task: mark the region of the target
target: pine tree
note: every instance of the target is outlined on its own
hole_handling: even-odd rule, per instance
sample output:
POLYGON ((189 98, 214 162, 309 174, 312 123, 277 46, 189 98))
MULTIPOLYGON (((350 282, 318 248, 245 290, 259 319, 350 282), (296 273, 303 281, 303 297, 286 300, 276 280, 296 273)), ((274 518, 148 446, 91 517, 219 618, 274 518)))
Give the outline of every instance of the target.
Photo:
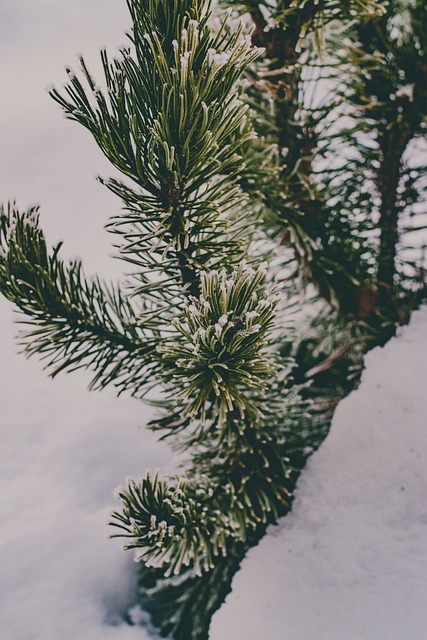
POLYGON ((308 454, 321 444, 337 401, 354 386, 360 373, 363 349, 386 338, 423 288, 418 264, 401 266, 399 219, 412 212, 425 191, 422 163, 412 164, 404 151, 425 133, 427 110, 427 12, 421 0, 385 3, 362 0, 339 3, 334 0, 227 3, 235 7, 213 22, 210 3, 203 0, 127 0, 133 25, 128 44, 113 60, 102 50, 103 85, 98 85, 81 57, 79 73, 67 68, 68 80, 63 89, 50 92, 68 118, 84 126, 122 178, 99 179, 122 201, 122 212, 109 222, 108 230, 116 236, 120 257, 133 267, 128 279, 118 286, 85 276, 81 262, 65 263, 60 256, 61 242, 49 251, 40 225, 37 207, 21 213, 13 202, 0 209, 0 291, 27 316, 28 330, 20 336, 26 354, 41 356, 52 376, 84 367, 93 371, 92 389, 109 385, 151 403, 150 390, 162 387, 159 414, 148 426, 188 456, 179 476, 165 477, 149 474, 117 491, 122 505, 111 521, 144 566, 141 575, 145 603, 163 634, 175 638, 206 638, 209 621, 248 546, 256 542, 269 525, 290 509, 293 486, 308 454))

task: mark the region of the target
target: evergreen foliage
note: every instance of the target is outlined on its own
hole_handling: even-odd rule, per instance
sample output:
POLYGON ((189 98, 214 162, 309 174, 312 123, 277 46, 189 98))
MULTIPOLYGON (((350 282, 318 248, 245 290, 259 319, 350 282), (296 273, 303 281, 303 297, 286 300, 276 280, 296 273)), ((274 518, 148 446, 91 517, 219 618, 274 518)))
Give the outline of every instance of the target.
POLYGON ((263 135, 259 138, 272 152, 272 160, 276 170, 253 195, 261 199, 265 209, 264 222, 281 243, 292 248, 297 273, 307 282, 315 284, 321 296, 343 313, 369 322, 370 326, 390 322, 389 335, 397 316, 402 317, 408 294, 407 270, 403 263, 401 220, 414 210, 414 202, 423 200, 425 190, 425 161, 412 163, 405 150, 412 150, 414 141, 425 136, 426 108, 426 24, 424 3, 419 0, 412 2, 341 3, 315 2, 239 3, 247 10, 254 23, 253 42, 266 48, 263 56, 249 71, 249 101, 257 111, 255 125, 263 135))
POLYGON ((427 14, 422 0, 378 2, 371 0, 287 0, 275 2, 223 2, 241 11, 243 22, 228 12, 214 26, 210 3, 203 0, 126 0, 133 24, 128 43, 113 60, 102 50, 103 85, 97 85, 82 57, 78 74, 67 68, 68 80, 63 89, 50 92, 69 119, 85 127, 122 178, 99 178, 121 200, 123 209, 106 227, 115 236, 120 257, 133 268, 125 283, 114 285, 85 276, 80 262, 65 263, 60 257, 61 243, 48 251, 36 207, 20 213, 13 202, 0 209, 0 290, 25 316, 21 344, 28 355, 39 354, 52 375, 85 367, 94 371, 93 389, 113 384, 119 390, 155 403, 160 411, 149 427, 187 455, 178 475, 164 478, 150 473, 118 490, 121 507, 111 518, 118 534, 144 565, 141 574, 142 599, 163 635, 183 640, 205 638, 210 616, 218 606, 244 553, 291 506, 293 486, 307 457, 324 439, 336 404, 359 380, 364 350, 386 339, 411 308, 414 295, 425 290, 419 262, 404 266, 400 221, 413 213, 425 193, 424 162, 412 162, 407 149, 424 135, 427 119, 427 14), (152 387, 162 387, 162 401, 149 400, 152 387), (189 613, 196 602, 207 611, 203 618, 189 613))
POLYGON ((96 372, 91 387, 98 388, 113 383, 120 390, 131 388, 134 392, 151 380, 156 364, 153 358, 156 348, 154 337, 155 325, 148 320, 146 329, 142 327, 134 309, 116 286, 103 284, 96 278, 89 280, 85 278, 80 261, 67 265, 59 258, 60 242, 49 255, 43 233, 39 227, 39 214, 37 208, 32 208, 21 214, 12 203, 6 208, 0 207, 0 285, 2 293, 26 315, 22 322, 32 327, 26 332, 21 334, 21 341, 27 355, 39 354, 46 362, 53 376, 65 369, 74 370, 83 367, 91 368, 96 372), (146 335, 149 327, 151 336, 146 335))

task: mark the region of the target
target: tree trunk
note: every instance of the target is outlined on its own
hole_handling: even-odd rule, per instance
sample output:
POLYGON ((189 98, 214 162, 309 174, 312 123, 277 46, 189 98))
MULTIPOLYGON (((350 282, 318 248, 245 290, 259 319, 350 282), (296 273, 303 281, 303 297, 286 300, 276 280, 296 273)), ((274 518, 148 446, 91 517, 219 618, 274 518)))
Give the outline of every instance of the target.
POLYGON ((407 144, 411 137, 411 130, 409 124, 403 120, 401 123, 396 122, 384 130, 380 143, 382 158, 381 167, 379 173, 379 187, 381 198, 379 227, 380 231, 380 245, 377 268, 378 298, 379 307, 392 316, 396 316, 395 299, 396 256, 398 239, 398 221, 399 215, 398 190, 401 172, 401 160, 407 144))

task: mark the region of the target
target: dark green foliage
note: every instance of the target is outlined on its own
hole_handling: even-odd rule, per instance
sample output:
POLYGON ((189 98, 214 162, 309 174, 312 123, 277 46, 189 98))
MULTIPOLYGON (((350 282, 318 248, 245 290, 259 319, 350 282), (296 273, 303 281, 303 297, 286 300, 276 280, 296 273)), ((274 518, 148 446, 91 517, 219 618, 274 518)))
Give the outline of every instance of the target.
POLYGON ((125 212, 108 227, 120 235, 122 256, 138 266, 141 285, 137 290, 145 296, 169 289, 169 295, 179 295, 183 285, 193 294, 198 293, 197 274, 199 269, 236 262, 243 257, 250 236, 246 221, 244 233, 240 219, 226 213, 241 205, 242 194, 238 186, 238 175, 244 166, 240 152, 251 132, 246 109, 236 96, 237 82, 244 68, 254 60, 258 52, 243 38, 241 27, 232 34, 224 27, 214 36, 208 27, 205 2, 193 2, 169 12, 169 3, 135 3, 129 3, 135 21, 129 49, 122 49, 120 58, 111 62, 105 51, 101 53, 107 91, 98 88, 81 58, 83 82, 70 70, 64 96, 55 89, 50 94, 63 108, 68 117, 86 127, 114 166, 133 182, 132 186, 111 179, 104 183, 124 201, 125 212))
POLYGON ((53 376, 65 369, 72 370, 87 366, 96 372, 91 387, 96 388, 112 383, 121 391, 130 389, 131 393, 139 393, 142 387, 149 382, 156 368, 156 325, 147 320, 146 329, 142 328, 137 312, 115 286, 102 284, 98 279, 86 280, 81 263, 76 261, 66 266, 58 256, 61 243, 48 253, 44 236, 38 225, 39 217, 37 208, 33 208, 22 214, 11 203, 7 209, 0 207, 0 285, 2 293, 18 307, 27 317, 21 321, 32 327, 20 336, 27 355, 40 354, 53 376))
MULTIPOLYGON (((376 327, 384 321, 393 323, 407 313, 404 308, 411 305, 412 287, 408 288, 407 269, 398 250, 401 233, 399 224, 425 192, 425 159, 416 166, 403 154, 419 136, 425 134, 426 105, 425 40, 425 7, 423 2, 382 3, 284 2, 274 7, 267 4, 245 4, 254 23, 253 42, 265 47, 264 57, 250 71, 249 101, 257 113, 257 125, 260 136, 255 153, 260 155, 260 145, 273 149, 274 167, 270 175, 260 174, 256 190, 245 187, 263 206, 265 223, 273 236, 293 250, 294 265, 306 283, 313 282, 325 299, 350 317, 358 318, 376 327)), ((418 278, 412 269, 413 283, 418 278)))
POLYGON ((227 420, 228 415, 237 414, 242 419, 249 417, 255 418, 259 412, 250 395, 254 390, 263 388, 274 371, 262 346, 266 343, 266 335, 273 325, 275 300, 269 296, 265 286, 265 272, 249 269, 244 265, 233 271, 229 276, 225 270, 218 272, 201 273, 201 294, 199 298, 191 298, 191 304, 185 308, 185 324, 174 323, 184 339, 181 343, 172 342, 161 347, 164 360, 171 363, 172 374, 166 372, 165 379, 174 387, 174 396, 182 415, 205 422, 207 415, 221 427, 227 420))
POLYGON ((177 577, 165 578, 161 571, 141 566, 139 572, 139 582, 140 602, 142 607, 149 612, 153 624, 162 637, 172 638, 176 640, 207 640, 211 616, 219 607, 231 589, 231 581, 240 564, 246 552, 248 547, 241 543, 234 543, 227 548, 227 557, 215 557, 215 567, 210 571, 204 573, 200 576, 196 576, 190 570, 177 577))
POLYGON ((174 13, 176 6, 168 2, 130 2, 134 25, 130 46, 112 63, 102 51, 106 89, 99 89, 81 58, 82 82, 71 70, 63 95, 54 89, 51 94, 68 116, 88 129, 111 162, 128 181, 108 180, 105 184, 122 198, 125 212, 108 226, 120 238, 121 255, 138 269, 125 296, 120 289, 85 280, 79 263, 66 268, 54 252, 50 259, 37 223, 16 212, 4 218, 5 263, 28 271, 15 282, 6 270, 3 287, 8 297, 33 317, 38 329, 30 333, 29 353, 47 354, 55 371, 86 366, 97 368, 94 384, 102 386, 109 382, 142 397, 153 384, 165 384, 165 402, 169 415, 158 422, 170 435, 185 426, 191 440, 195 436, 201 449, 181 480, 146 478, 122 491, 123 514, 115 514, 115 521, 131 539, 129 546, 138 548, 140 558, 177 574, 186 565, 209 569, 217 553, 225 553, 228 539, 245 540, 247 531, 279 514, 281 504, 286 502, 286 467, 271 429, 263 421, 267 379, 272 386, 280 363, 270 348, 275 300, 268 288, 265 270, 258 267, 264 251, 249 252, 255 220, 239 183, 246 166, 242 154, 253 132, 247 108, 239 98, 241 73, 259 54, 240 27, 232 32, 224 22, 215 35, 207 24, 206 3, 195 0, 174 13), (41 293, 23 307, 21 291, 24 285, 41 293), (272 468, 268 479, 262 476, 266 467, 272 468), (252 268, 241 260, 247 257, 255 264, 252 268), (45 308, 40 317, 37 302, 45 308), (31 261, 23 258, 31 250, 31 261), (181 428, 172 428, 178 419, 181 428))
POLYGON ((363 18, 346 32, 347 41, 336 43, 336 53, 339 69, 346 69, 346 75, 338 80, 336 94, 342 98, 341 104, 330 111, 327 117, 333 136, 327 128, 319 140, 319 147, 327 162, 318 175, 317 182, 322 185, 322 193, 330 210, 328 218, 332 221, 332 236, 348 243, 348 254, 354 263, 350 272, 358 283, 357 298, 359 317, 367 317, 360 305, 363 296, 371 295, 371 315, 375 302, 380 312, 394 321, 400 305, 404 303, 405 293, 400 286, 402 271, 397 259, 400 239, 399 221, 416 201, 422 200, 425 189, 422 178, 423 167, 412 163, 405 153, 417 137, 425 134, 427 102, 421 98, 427 79, 425 72, 425 27, 413 17, 422 10, 420 2, 413 5, 391 2, 386 5, 383 14, 363 18), (379 228, 380 237, 375 233, 374 228, 379 228))

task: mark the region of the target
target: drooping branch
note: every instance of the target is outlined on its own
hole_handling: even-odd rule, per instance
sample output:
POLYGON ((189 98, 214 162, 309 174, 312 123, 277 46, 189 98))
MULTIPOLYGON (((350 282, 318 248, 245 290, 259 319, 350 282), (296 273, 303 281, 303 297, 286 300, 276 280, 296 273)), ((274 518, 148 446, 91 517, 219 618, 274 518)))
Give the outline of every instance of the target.
POLYGON ((130 389, 131 393, 139 393, 150 380, 156 367, 155 353, 158 340, 159 322, 147 317, 145 324, 117 287, 102 285, 98 279, 88 281, 85 277, 80 263, 76 262, 66 265, 58 256, 60 244, 49 255, 43 233, 38 226, 39 218, 37 208, 33 208, 22 214, 10 203, 7 209, 0 207, 0 291, 28 317, 23 322, 32 328, 21 335, 21 340, 28 355, 36 354, 46 361, 52 376, 65 369, 72 370, 83 367, 96 371, 91 387, 103 387, 112 382, 119 390, 130 389))

